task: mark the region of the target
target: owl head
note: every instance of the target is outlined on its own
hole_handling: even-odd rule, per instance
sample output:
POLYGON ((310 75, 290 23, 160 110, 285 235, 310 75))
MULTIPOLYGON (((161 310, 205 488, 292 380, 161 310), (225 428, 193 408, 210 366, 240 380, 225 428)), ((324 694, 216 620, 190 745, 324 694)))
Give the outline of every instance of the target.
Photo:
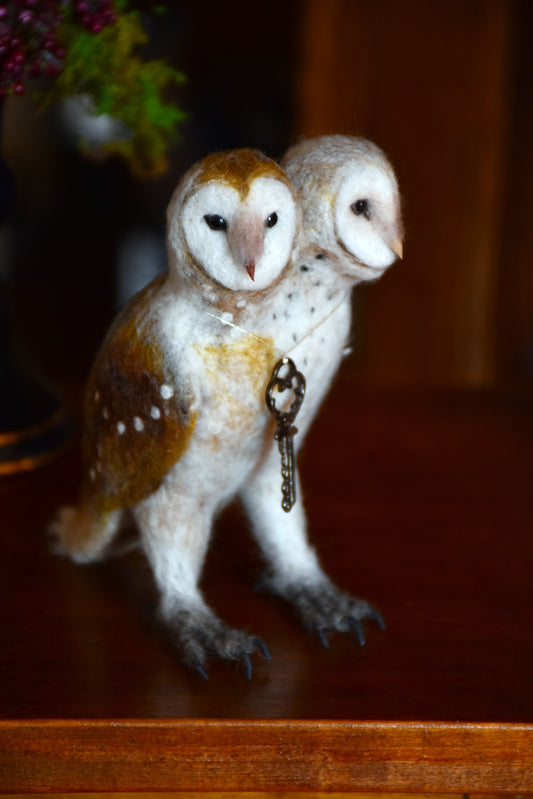
POLYGON ((199 284, 232 291, 256 292, 267 288, 277 281, 289 263, 294 242, 301 223, 301 215, 294 190, 283 170, 273 161, 256 150, 238 149, 208 156, 191 168, 180 181, 169 204, 167 215, 167 241, 170 270, 199 284))
POLYGON ((403 235, 399 189, 393 169, 383 151, 370 141, 352 136, 330 135, 306 140, 289 149, 281 163, 299 194, 303 215, 304 240, 303 247, 327 250, 342 271, 355 280, 372 280, 380 276, 402 253, 402 239, 403 235))

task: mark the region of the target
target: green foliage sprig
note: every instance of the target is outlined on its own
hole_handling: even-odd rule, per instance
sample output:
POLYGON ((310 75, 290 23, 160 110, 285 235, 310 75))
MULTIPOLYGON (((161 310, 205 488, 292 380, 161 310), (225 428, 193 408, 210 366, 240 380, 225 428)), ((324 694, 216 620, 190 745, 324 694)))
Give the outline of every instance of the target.
POLYGON ((122 123, 127 135, 102 146, 105 150, 116 153, 127 160, 134 172, 144 175, 158 174, 165 170, 168 146, 177 138, 179 127, 185 115, 175 102, 167 98, 170 88, 184 81, 184 75, 162 60, 145 61, 139 52, 148 40, 137 11, 130 8, 129 0, 18 0, 9 3, 0 0, 0 98, 23 94, 32 78, 45 77, 52 85, 45 95, 49 103, 75 96, 88 98, 92 113, 109 115, 122 123))
POLYGON ((185 77, 162 60, 143 61, 137 53, 139 47, 147 43, 148 39, 136 11, 119 14, 115 24, 106 27, 96 35, 65 20, 58 34, 66 52, 62 73, 57 77, 50 99, 59 99, 74 95, 88 95, 92 100, 95 114, 108 114, 126 125, 131 135, 127 138, 104 145, 106 151, 116 153, 127 160, 134 172, 143 176, 160 174, 166 168, 168 147, 177 137, 180 124, 186 116, 176 104, 165 99, 165 93, 173 85, 183 84, 185 77))

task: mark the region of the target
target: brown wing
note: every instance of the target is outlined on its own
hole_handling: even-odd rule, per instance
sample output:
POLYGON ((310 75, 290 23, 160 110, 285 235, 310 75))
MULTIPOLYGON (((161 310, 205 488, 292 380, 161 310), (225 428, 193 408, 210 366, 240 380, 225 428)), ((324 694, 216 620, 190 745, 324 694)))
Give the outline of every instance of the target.
POLYGON ((117 318, 102 346, 89 378, 85 401, 84 454, 86 495, 104 511, 130 507, 151 494, 158 488, 167 472, 179 459, 185 450, 194 428, 194 417, 187 412, 188 403, 183 391, 168 370, 157 334, 156 297, 164 281, 164 276, 150 284, 131 301, 117 318))

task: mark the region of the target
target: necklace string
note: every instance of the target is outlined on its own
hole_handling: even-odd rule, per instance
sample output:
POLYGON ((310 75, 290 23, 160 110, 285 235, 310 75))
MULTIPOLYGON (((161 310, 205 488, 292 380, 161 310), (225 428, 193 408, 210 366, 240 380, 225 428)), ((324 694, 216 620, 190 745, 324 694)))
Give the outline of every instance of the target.
MULTIPOLYGON (((288 349, 284 350, 277 346, 275 348, 285 360, 288 359, 288 354, 298 347, 298 346, 320 327, 338 310, 350 293, 346 291, 341 297, 340 301, 329 311, 327 315, 318 322, 311 328, 296 342, 288 349)), ((206 310, 202 309, 205 314, 249 336, 254 338, 264 344, 268 343, 267 339, 219 315, 206 310)))

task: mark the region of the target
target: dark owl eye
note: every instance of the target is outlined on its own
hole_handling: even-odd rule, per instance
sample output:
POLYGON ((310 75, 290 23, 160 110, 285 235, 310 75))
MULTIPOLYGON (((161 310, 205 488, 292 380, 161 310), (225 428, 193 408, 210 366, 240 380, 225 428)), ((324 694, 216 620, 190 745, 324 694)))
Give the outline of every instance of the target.
POLYGON ((267 228, 271 228, 275 226, 276 225, 278 220, 278 216, 276 212, 274 212, 268 216, 265 223, 267 228))
POLYGON ((208 214, 204 216, 205 220, 210 229, 218 231, 227 231, 227 223, 224 218, 217 214, 208 214))
POLYGON ((351 209, 355 215, 364 215, 368 219, 370 219, 370 205, 367 199, 360 199, 355 202, 351 207, 351 209))

